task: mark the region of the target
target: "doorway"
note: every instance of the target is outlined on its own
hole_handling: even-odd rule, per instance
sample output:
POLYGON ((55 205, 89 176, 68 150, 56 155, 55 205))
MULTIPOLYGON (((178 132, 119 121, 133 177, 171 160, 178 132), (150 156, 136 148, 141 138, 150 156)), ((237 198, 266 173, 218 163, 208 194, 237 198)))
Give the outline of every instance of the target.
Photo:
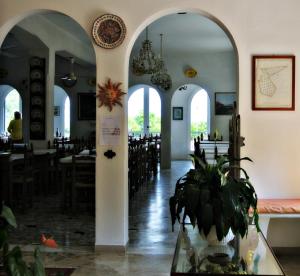
MULTIPOLYGON (((173 192, 176 181, 179 175, 170 176, 169 180, 165 187, 160 185, 164 175, 170 173, 174 167, 179 172, 181 168, 186 171, 191 163, 188 159, 188 155, 191 151, 191 136, 203 132, 205 138, 216 128, 226 137, 228 130, 230 116, 220 116, 215 114, 215 93, 237 91, 237 75, 238 69, 236 47, 229 33, 224 26, 218 25, 218 21, 196 13, 188 12, 181 12, 167 15, 158 19, 147 26, 148 38, 151 42, 153 52, 158 54, 160 47, 160 33, 164 38, 163 55, 165 67, 172 80, 172 88, 167 90, 160 86, 152 85, 151 80, 151 74, 136 74, 136 70, 132 70, 133 59, 142 58, 139 54, 146 37, 146 28, 142 31, 136 40, 130 55, 129 82, 130 88, 142 83, 157 88, 161 97, 161 116, 162 158, 168 161, 170 165, 167 170, 161 169, 151 187, 145 186, 143 191, 131 200, 130 204, 135 206, 136 213, 129 212, 129 236, 130 244, 134 245, 138 240, 154 231, 160 241, 164 242, 164 237, 172 237, 171 231, 166 223, 161 229, 157 226, 165 219, 170 221, 167 203, 163 208, 161 202, 167 202, 171 190, 173 192), (135 222, 142 215, 144 219, 143 225, 139 225, 135 222), (174 116, 173 107, 180 109, 180 116, 174 116), (186 72, 193 68, 194 74, 190 75, 186 72), (154 217, 151 211, 156 210, 158 215, 154 217), (195 104, 201 95, 200 104, 195 104)), ((153 239, 147 246, 154 248, 157 241, 153 239)), ((129 136, 131 130, 129 126, 128 132, 129 136)), ((165 242, 164 247, 170 246, 165 242)))
MULTIPOLYGON (((2 78, 1 82, 10 84, 19 91, 22 97, 22 104, 15 92, 7 95, 3 109, 2 130, 7 123, 4 117, 4 109, 8 110, 9 98, 14 97, 14 106, 9 109, 14 109, 22 105, 23 120, 24 130, 24 152, 18 153, 21 160, 19 166, 27 163, 27 150, 30 144, 30 157, 32 161, 28 170, 33 176, 26 185, 31 188, 26 189, 26 195, 20 196, 17 192, 13 193, 9 204, 12 208, 16 216, 18 227, 12 234, 11 242, 18 244, 39 243, 41 234, 54 237, 59 246, 95 246, 95 156, 91 166, 94 173, 89 176, 90 182, 88 187, 80 188, 72 185, 77 183, 73 176, 73 156, 86 148, 95 136, 95 117, 88 120, 79 120, 77 114, 78 92, 95 95, 96 84, 88 81, 96 77, 96 62, 94 50, 90 38, 78 23, 68 16, 58 12, 48 11, 43 11, 27 17, 15 25, 9 32, 3 42, 0 54, 1 67, 9 73, 2 78), (61 137, 80 137, 66 146, 61 147, 53 144, 56 129, 61 137), (62 79, 70 73, 69 56, 76 57, 74 64, 71 83, 62 79), (80 189, 74 202, 71 193, 74 187, 80 189), (31 132, 40 132, 44 135, 33 136, 31 132)), ((15 188, 18 184, 16 177, 7 177, 6 182, 15 188)), ((17 176, 17 166, 12 158, 12 175, 17 176)), ((10 117, 7 110, 6 118, 10 117)))

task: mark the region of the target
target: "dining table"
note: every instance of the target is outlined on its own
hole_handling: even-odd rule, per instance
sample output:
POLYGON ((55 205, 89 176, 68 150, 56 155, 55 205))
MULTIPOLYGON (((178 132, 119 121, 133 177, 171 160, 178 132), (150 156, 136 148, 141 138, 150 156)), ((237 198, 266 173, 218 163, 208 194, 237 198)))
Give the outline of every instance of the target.
MULTIPOLYGON (((36 190, 39 194, 43 192, 46 196, 48 193, 50 184, 52 179, 52 175, 50 175, 51 168, 52 168, 55 162, 56 153, 56 149, 34 149, 32 153, 33 153, 33 157, 32 170, 36 185, 36 190)), ((1 199, 11 201, 11 195, 9 194, 11 173, 13 174, 14 170, 18 170, 20 167, 24 165, 24 153, 20 152, 16 153, 8 151, 0 151, 0 175, 1 173, 0 181, 1 189, 0 193, 1 199)))

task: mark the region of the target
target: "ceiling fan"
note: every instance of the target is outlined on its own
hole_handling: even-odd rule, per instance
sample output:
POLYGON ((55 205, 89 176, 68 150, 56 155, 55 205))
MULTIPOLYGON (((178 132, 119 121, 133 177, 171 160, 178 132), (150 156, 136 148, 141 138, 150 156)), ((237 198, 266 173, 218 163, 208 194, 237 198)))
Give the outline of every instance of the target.
POLYGON ((70 72, 64 75, 60 78, 62 82, 65 87, 73 87, 77 82, 77 77, 74 72, 74 68, 75 58, 73 57, 69 57, 70 61, 70 72))
POLYGON ((77 81, 77 77, 74 72, 74 64, 75 60, 74 57, 70 57, 69 60, 70 58, 70 72, 67 74, 61 77, 61 80, 73 81, 77 81))

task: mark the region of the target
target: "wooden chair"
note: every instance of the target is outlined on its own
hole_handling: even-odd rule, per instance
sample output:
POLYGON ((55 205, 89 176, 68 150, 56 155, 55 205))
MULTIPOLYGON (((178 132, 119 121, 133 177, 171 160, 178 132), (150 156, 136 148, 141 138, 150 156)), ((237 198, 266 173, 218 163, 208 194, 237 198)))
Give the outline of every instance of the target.
POLYGON ((19 159, 10 163, 9 177, 10 181, 9 190, 9 194, 10 202, 23 210, 28 207, 32 207, 33 191, 34 179, 33 156, 33 152, 25 150, 23 159, 19 159))
POLYGON ((95 157, 82 155, 83 156, 76 155, 72 155, 72 186, 71 190, 72 200, 71 204, 72 208, 72 211, 74 211, 78 208, 79 204, 83 196, 86 204, 90 206, 94 207, 95 197, 95 157))

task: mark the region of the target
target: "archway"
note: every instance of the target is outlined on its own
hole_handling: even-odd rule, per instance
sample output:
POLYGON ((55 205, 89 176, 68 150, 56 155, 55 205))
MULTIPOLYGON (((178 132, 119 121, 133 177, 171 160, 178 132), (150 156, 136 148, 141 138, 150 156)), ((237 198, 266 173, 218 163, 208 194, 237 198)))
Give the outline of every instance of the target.
POLYGON ((189 159, 189 154, 193 153, 193 139, 202 133, 203 136, 206 141, 213 127, 213 122, 214 114, 211 112, 213 101, 211 101, 212 94, 198 85, 194 84, 185 84, 176 89, 172 97, 172 110, 174 114, 174 108, 182 108, 184 114, 181 120, 172 119, 171 126, 172 139, 171 146, 172 151, 171 156, 172 160, 185 160, 189 159))
POLYGON ((160 96, 157 90, 150 86, 140 84, 142 85, 136 85, 130 88, 128 92, 128 131, 130 136, 135 136, 135 137, 147 135, 160 136, 161 128, 161 101, 160 96))
MULTIPOLYGON (((212 131, 215 127, 217 121, 221 121, 228 129, 228 117, 226 122, 222 119, 215 117, 215 93, 221 91, 227 92, 238 91, 238 59, 236 47, 231 34, 221 22, 212 16, 199 11, 191 12, 189 8, 189 12, 184 12, 173 14, 165 12, 166 16, 160 17, 163 12, 158 15, 159 19, 153 20, 154 16, 146 22, 140 27, 139 31, 147 24, 148 28, 148 38, 152 43, 152 48, 155 53, 159 48, 159 36, 162 32, 164 36, 164 60, 167 70, 173 81, 173 88, 169 90, 165 90, 159 87, 162 103, 162 164, 161 171, 171 168, 171 147, 172 143, 177 137, 186 136, 184 142, 180 142, 174 147, 180 149, 184 148, 185 156, 177 159, 187 159, 190 152, 190 135, 191 107, 192 95, 186 98, 186 102, 180 101, 173 107, 178 107, 183 111, 182 118, 187 121, 184 125, 185 130, 173 133, 171 126, 174 120, 172 112, 172 97, 181 87, 191 83, 196 87, 194 94, 203 88, 208 94, 210 101, 209 107, 207 109, 207 118, 210 119, 210 127, 205 128, 207 132, 212 131), (221 39, 225 43, 221 45, 214 43, 206 35, 214 30, 214 35, 221 39), (199 73, 193 76, 188 76, 185 71, 190 68, 193 68, 199 73), (198 32, 202 28, 202 33, 198 32), (185 22, 188 26, 184 25, 185 22)), ((134 75, 131 71, 133 57, 138 56, 144 40, 146 36, 145 31, 139 32, 139 36, 132 44, 135 43, 131 49, 128 65, 129 65, 129 86, 133 86, 139 83, 143 83, 151 85, 151 76, 146 74, 142 75, 134 75)), ((162 197, 167 197, 166 193, 162 196, 162 190, 171 188, 175 183, 174 178, 170 177, 169 186, 162 188, 158 181, 156 184, 155 195, 149 196, 149 210, 159 207, 157 221, 161 220, 162 225, 165 223, 160 211, 168 206, 161 207, 162 197)), ((147 229, 140 229, 136 231, 155 231, 161 234, 165 229, 159 229, 156 223, 156 228, 149 222, 147 229)), ((186 94, 186 89, 181 89, 177 93, 186 94)), ((144 206, 146 199, 144 194, 143 199, 144 206)), ((151 214, 151 221, 156 220, 151 214)))
MULTIPOLYGON (((73 222, 67 218, 67 213, 63 214, 62 205, 71 217, 71 210, 75 204, 71 205, 70 194, 66 197, 67 193, 62 194, 62 187, 71 187, 71 182, 63 183, 59 172, 60 160, 63 156, 55 155, 56 148, 47 149, 48 139, 53 148, 54 126, 53 112, 54 102, 54 84, 62 85, 70 95, 73 109, 72 113, 75 119, 70 123, 77 132, 75 136, 80 137, 80 142, 90 140, 90 134, 95 128, 95 118, 78 121, 77 111, 78 91, 94 96, 96 88, 95 81, 91 84, 88 80, 96 78, 96 62, 94 49, 90 38, 79 24, 71 18, 58 12, 44 11, 32 12, 29 17, 24 16, 23 20, 19 21, 9 32, 3 42, 0 57, 1 67, 10 72, 18 72, 14 74, 6 74, 0 82, 12 83, 21 93, 23 97, 23 107, 24 120, 31 132, 45 130, 45 135, 41 135, 38 139, 29 133, 25 139, 25 143, 32 143, 34 158, 38 155, 38 151, 46 152, 43 157, 52 159, 46 165, 38 161, 34 163, 39 167, 33 169, 39 186, 31 190, 36 192, 30 195, 33 199, 33 208, 28 204, 24 207, 23 213, 19 212, 22 200, 13 198, 12 203, 19 224, 26 225, 21 231, 26 233, 27 239, 20 238, 19 228, 12 236, 15 238, 14 243, 27 244, 29 240, 39 242, 39 234, 47 229, 51 235, 55 235, 60 245, 88 245, 93 246, 95 242, 95 218, 94 220, 95 210, 94 190, 87 192, 83 191, 76 200, 76 206, 78 210, 73 218, 73 222), (61 78, 70 72, 69 56, 76 57, 74 68, 77 83, 70 87, 68 82, 67 89, 61 78), (43 209, 45 214, 49 211, 59 220, 54 224, 44 220, 43 209), (76 234, 80 229, 69 230, 76 220, 87 227, 76 234), (26 227, 27 221, 29 216, 40 222, 33 227, 26 227), (59 64, 60 71, 55 70, 57 55, 60 59, 59 64), (31 119, 36 119, 34 125, 31 119), (40 200, 35 200, 38 195, 40 200), (88 206, 85 202, 92 203, 88 206), (85 36, 83 40, 79 36, 85 36), (40 70, 42 66, 44 70, 40 70)), ((63 148, 64 154, 73 154, 76 147, 72 146, 63 148)), ((67 108, 68 101, 63 100, 61 112, 67 108)), ((62 131, 66 136, 66 123, 63 119, 64 125, 62 131)), ((90 178, 95 178, 95 173, 90 178)), ((64 113, 64 118, 68 115, 64 113)))
POLYGON ((7 136, 7 128, 10 121, 14 116, 14 112, 18 110, 21 114, 22 112, 22 99, 20 94, 16 89, 9 85, 0 85, 0 104, 1 102, 0 111, 0 132, 3 136, 7 136))
POLYGON ((56 85, 54 87, 54 133, 55 137, 61 137, 70 138, 70 99, 68 95, 65 90, 61 87, 60 87, 56 85))

